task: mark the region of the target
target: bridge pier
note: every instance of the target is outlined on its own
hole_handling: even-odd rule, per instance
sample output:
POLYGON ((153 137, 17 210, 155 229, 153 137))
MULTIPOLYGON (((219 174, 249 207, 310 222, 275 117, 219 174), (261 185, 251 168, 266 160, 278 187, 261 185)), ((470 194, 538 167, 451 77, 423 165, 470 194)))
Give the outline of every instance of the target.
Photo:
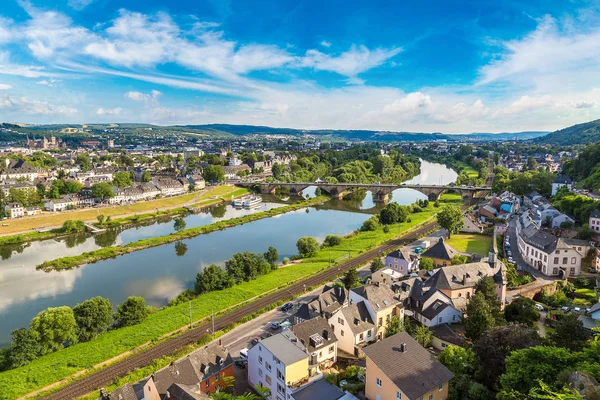
POLYGON ((389 194, 387 193, 375 193, 377 194, 373 194, 373 201, 376 203, 387 205, 389 202, 389 194))
POLYGON ((269 185, 260 185, 260 193, 263 194, 275 194, 276 190, 276 187, 271 188, 269 185))

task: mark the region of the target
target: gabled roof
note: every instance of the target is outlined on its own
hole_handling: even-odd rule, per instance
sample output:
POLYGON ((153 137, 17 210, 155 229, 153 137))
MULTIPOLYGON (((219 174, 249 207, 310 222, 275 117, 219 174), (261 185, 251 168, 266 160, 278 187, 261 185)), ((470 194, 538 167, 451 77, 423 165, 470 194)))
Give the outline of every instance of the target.
POLYGON ((595 304, 590 308, 590 313, 592 313, 600 310, 600 302, 595 304))
MULTIPOLYGON (((128 383, 114 390, 110 394, 110 400, 139 400, 135 392, 131 383, 128 383)), ((98 398, 102 400, 102 397, 98 398)))
POLYGON ((468 287, 474 287, 481 278, 485 276, 491 276, 497 284, 506 282, 506 268, 501 261, 496 261, 493 265, 486 261, 449 266, 441 268, 424 283, 425 287, 436 288, 443 290, 455 290, 468 287))
POLYGON ((415 257, 411 253, 410 249, 405 248, 407 247, 403 247, 401 248, 396 250, 386 255, 386 257, 390 257, 395 258, 406 260, 407 262, 411 262, 415 257))
POLYGON ((566 184, 571 184, 573 183, 572 179, 567 176, 563 175, 561 175, 554 180, 553 183, 566 184))
POLYGON ((362 302, 355 303, 341 309, 341 311, 354 335, 361 333, 373 328, 375 326, 372 320, 365 303, 361 301, 362 302))
POLYGON ((300 341, 307 349, 309 353, 311 353, 320 348, 328 346, 337 342, 337 338, 332 329, 325 318, 319 317, 297 324, 292 327, 292 331, 300 341))
POLYGON ((422 255, 422 257, 426 257, 444 260, 451 261, 454 255, 460 254, 454 249, 450 246, 446 244, 443 238, 440 238, 437 243, 425 251, 422 255))
POLYGON ((600 218, 600 210, 593 210, 590 215, 591 218, 600 218))
POLYGON ((409 399, 415 399, 437 388, 454 377, 452 373, 430 353, 405 332, 401 332, 362 349, 365 354, 409 399))
POLYGON ((383 309, 394 306, 400 302, 396 297, 395 293, 388 286, 384 285, 368 284, 350 290, 368 301, 372 307, 376 312, 383 309))

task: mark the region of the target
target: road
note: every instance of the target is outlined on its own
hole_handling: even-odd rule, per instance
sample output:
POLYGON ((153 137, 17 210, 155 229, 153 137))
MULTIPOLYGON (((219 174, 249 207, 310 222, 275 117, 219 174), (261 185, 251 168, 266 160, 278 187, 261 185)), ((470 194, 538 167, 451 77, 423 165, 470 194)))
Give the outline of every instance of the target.
MULTIPOLYGON (((229 324, 237 322, 243 318, 279 301, 289 300, 290 295, 302 295, 307 287, 313 287, 331 281, 349 269, 361 267, 374 258, 413 241, 438 227, 437 221, 433 221, 396 239, 391 240, 381 245, 337 266, 291 285, 285 290, 273 293, 253 302, 246 304, 227 314, 219 316, 214 319, 214 330, 221 330, 229 324)), ((113 382, 116 378, 121 377, 137 368, 145 367, 155 359, 170 355, 183 347, 194 343, 212 329, 211 321, 207 321, 199 326, 148 349, 139 352, 125 359, 116 362, 103 369, 86 376, 50 394, 47 398, 56 399, 73 399, 92 392, 113 382)))

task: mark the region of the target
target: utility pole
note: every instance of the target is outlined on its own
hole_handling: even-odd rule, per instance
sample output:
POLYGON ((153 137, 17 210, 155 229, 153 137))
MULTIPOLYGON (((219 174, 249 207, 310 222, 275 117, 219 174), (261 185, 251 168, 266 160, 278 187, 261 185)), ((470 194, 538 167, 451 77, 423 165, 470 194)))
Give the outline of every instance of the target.
POLYGON ((213 339, 215 334, 214 321, 214 309, 211 309, 212 321, 212 331, 213 339))
POLYGON ((192 313, 191 300, 187 303, 189 303, 189 309, 190 325, 190 330, 192 327, 192 313))

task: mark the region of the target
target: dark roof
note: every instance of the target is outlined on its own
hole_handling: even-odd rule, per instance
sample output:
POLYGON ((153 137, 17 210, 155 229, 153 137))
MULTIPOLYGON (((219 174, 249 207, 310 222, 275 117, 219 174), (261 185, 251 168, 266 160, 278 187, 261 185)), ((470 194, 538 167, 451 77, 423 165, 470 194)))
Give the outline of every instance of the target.
POLYGON ((443 238, 440 238, 438 242, 434 245, 425 251, 422 255, 424 257, 428 257, 438 259, 451 261, 453 256, 459 254, 457 251, 450 246, 446 244, 443 238))
POLYGON ((421 316, 422 315, 426 318, 431 321, 435 320, 435 317, 442 311, 448 307, 451 307, 451 305, 440 300, 436 300, 426 309, 421 312, 421 316))
POLYGON ((385 285, 367 284, 350 290, 355 293, 367 300, 368 300, 374 310, 376 311, 390 307, 392 307, 399 303, 393 290, 389 287, 385 285))
POLYGON ((454 290, 469 287, 474 287, 479 280, 485 276, 489 276, 493 277, 495 282, 499 284, 506 281, 506 268, 502 262, 496 261, 492 266, 488 261, 455 265, 441 268, 424 283, 425 287, 435 287, 441 290, 454 290))
POLYGON ((326 285, 321 293, 313 298, 310 302, 302 304, 294 315, 294 320, 296 323, 321 316, 328 317, 340 309, 344 305, 346 304, 348 297, 348 290, 341 286, 328 286, 326 285))
POLYGON ((593 210, 590 215, 590 217, 595 218, 600 218, 600 210, 593 210))
POLYGON ((296 400, 311 400, 315 399, 324 400, 337 400, 344 396, 345 392, 338 388, 338 387, 331 384, 325 379, 321 379, 310 384, 305 386, 293 394, 292 397, 296 400))
POLYGON ((168 389, 171 398, 178 400, 194 400, 205 399, 208 397, 204 394, 203 394, 198 385, 194 385, 172 384, 168 389))
POLYGON ((386 257, 398 258, 401 259, 411 262, 414 257, 415 259, 415 256, 411 255, 411 253, 409 249, 403 247, 403 248, 398 249, 386 255, 386 257))
POLYGON ((547 253, 552 253, 556 249, 558 242, 558 237, 548 232, 544 231, 538 231, 533 224, 526 227, 521 230, 521 238, 528 244, 534 247, 547 253))
POLYGON ((571 184, 573 183, 572 179, 567 176, 563 175, 561 175, 554 180, 553 183, 567 184, 571 184))
POLYGON ((135 392, 131 383, 128 383, 116 389, 110 393, 110 400, 139 400, 135 392))
POLYGON ((415 399, 437 388, 442 384, 447 382, 455 376, 449 370, 431 354, 414 340, 407 332, 401 332, 362 349, 370 360, 374 362, 381 371, 410 399, 415 399))
POLYGON ((596 312, 596 311, 600 310, 600 302, 595 304, 590 308, 590 313, 596 312))
POLYGON ((311 353, 320 348, 325 347, 337 342, 337 338, 334 333, 333 330, 325 318, 319 317, 295 325, 292 327, 292 331, 301 342, 307 349, 309 353, 311 353))
POLYGON ((346 307, 342 308, 342 312, 350 328, 355 335, 367 331, 375 326, 366 307, 365 303, 361 301, 361 302, 352 304, 346 307))
POLYGON ((446 342, 459 346, 464 346, 465 342, 464 338, 456 333, 448 324, 439 324, 441 325, 434 326, 430 328, 432 330, 433 336, 438 338, 446 342))

